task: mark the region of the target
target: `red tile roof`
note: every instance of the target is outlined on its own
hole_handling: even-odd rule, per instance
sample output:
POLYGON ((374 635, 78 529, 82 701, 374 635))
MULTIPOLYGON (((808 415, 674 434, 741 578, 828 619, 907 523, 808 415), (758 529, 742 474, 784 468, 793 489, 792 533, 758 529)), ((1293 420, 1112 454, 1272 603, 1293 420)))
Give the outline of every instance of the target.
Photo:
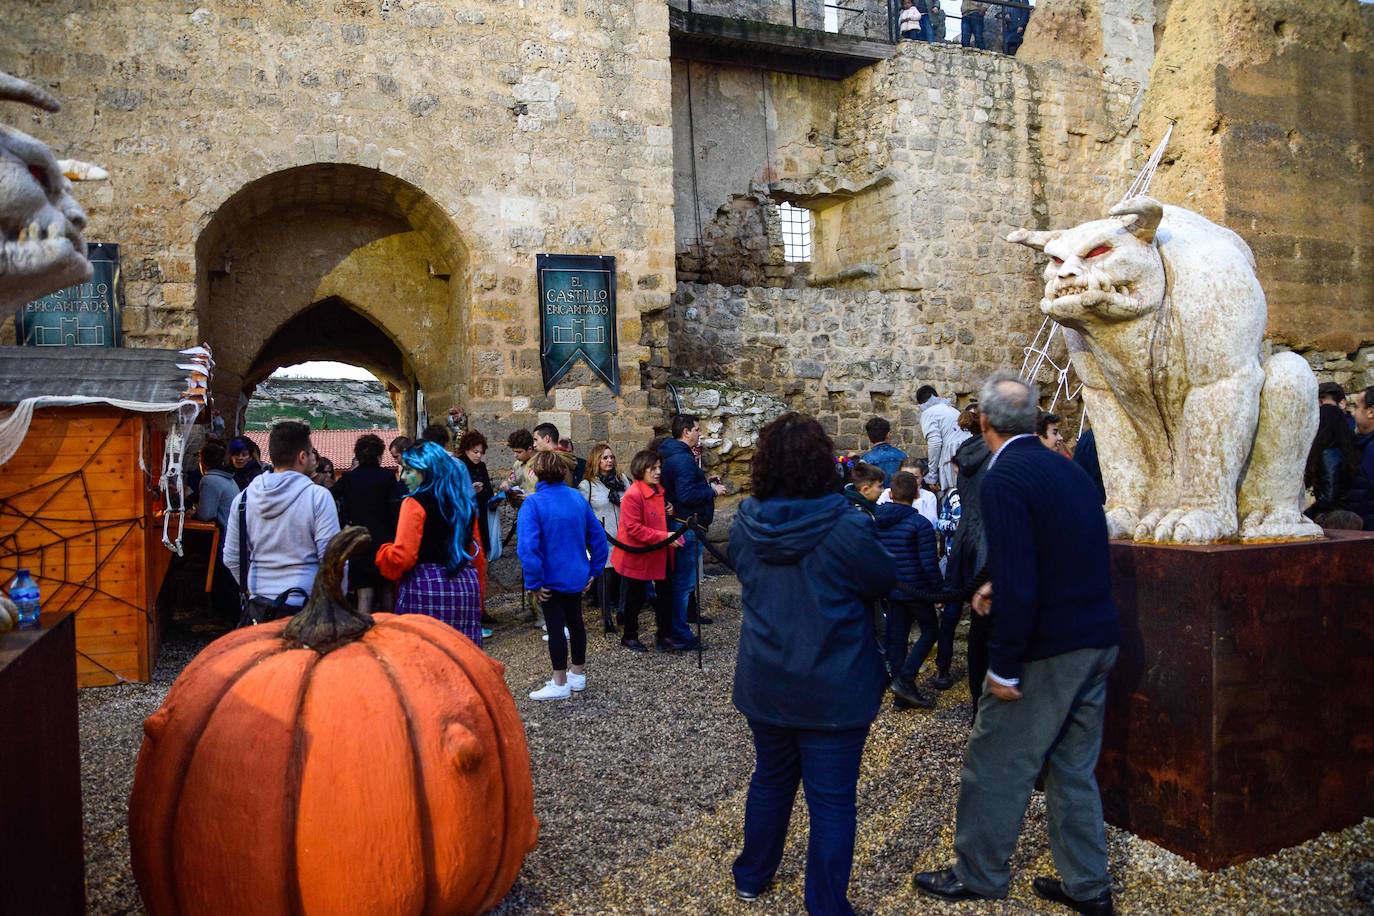
MULTIPOLYGON (((401 434, 400 429, 387 429, 337 430, 311 430, 311 442, 320 455, 333 461, 337 474, 341 474, 351 468, 354 458, 354 445, 362 435, 371 434, 379 436, 386 445, 401 434)), ((257 444, 267 461, 267 444, 269 430, 246 431, 246 436, 257 444)), ((383 452, 382 467, 396 467, 395 463, 388 452, 383 452)))

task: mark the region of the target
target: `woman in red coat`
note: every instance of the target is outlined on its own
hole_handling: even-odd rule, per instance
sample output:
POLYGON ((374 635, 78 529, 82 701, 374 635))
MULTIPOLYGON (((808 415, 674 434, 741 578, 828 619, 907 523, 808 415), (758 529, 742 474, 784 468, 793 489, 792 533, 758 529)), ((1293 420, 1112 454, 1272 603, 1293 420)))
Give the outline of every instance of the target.
MULTIPOLYGON (((612 552, 612 566, 624 580, 620 594, 624 621, 622 645, 635 652, 648 651, 638 638, 638 615, 646 600, 648 583, 653 581, 655 588, 654 605, 658 648, 667 652, 683 648, 672 636, 672 590, 667 579, 672 548, 681 542, 676 540, 671 546, 643 553, 630 553, 616 546, 612 552)), ((617 541, 635 547, 658 543, 668 538, 667 514, 663 491, 659 485, 661 469, 659 456, 654 451, 642 450, 633 457, 630 468, 634 481, 622 497, 617 541)))

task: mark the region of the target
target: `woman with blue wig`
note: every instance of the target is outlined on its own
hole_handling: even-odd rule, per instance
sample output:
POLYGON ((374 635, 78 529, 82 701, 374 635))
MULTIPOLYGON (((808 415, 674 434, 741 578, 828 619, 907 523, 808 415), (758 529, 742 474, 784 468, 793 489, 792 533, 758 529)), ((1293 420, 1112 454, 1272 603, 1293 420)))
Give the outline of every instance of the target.
POLYGON ((376 555, 376 566, 385 577, 398 583, 395 611, 399 614, 416 613, 428 615, 449 624, 481 646, 481 596, 477 569, 473 562, 479 549, 472 538, 475 503, 472 485, 466 470, 438 444, 423 440, 401 454, 401 478, 410 491, 401 504, 395 540, 381 546, 376 555))

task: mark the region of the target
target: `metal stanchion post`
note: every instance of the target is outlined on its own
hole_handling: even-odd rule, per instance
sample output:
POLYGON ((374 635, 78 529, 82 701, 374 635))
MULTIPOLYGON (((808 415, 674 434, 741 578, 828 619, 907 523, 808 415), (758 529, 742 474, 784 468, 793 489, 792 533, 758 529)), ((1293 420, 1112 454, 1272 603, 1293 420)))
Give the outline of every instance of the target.
MULTIPOLYGON (((696 567, 696 598, 698 605, 698 615, 696 635, 697 639, 698 668, 702 671, 703 665, 702 620, 704 613, 704 605, 701 590, 703 558, 699 552, 696 567)), ((695 517, 688 523, 701 544, 704 552, 704 539, 700 529, 697 525, 695 517)))

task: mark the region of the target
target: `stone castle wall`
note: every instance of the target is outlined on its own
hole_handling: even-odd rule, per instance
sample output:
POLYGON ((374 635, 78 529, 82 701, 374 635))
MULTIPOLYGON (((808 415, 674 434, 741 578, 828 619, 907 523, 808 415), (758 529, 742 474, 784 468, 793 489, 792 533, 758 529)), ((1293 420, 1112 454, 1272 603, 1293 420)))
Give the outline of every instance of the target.
POLYGON ((493 431, 534 423, 541 411, 566 411, 575 437, 641 441, 657 417, 640 385, 642 315, 666 309, 673 285, 671 105, 666 4, 596 0, 530 5, 508 1, 383 4, 353 0, 255 4, 221 0, 189 5, 54 2, 13 10, 0 33, 0 68, 50 89, 65 105, 53 116, 7 105, 0 115, 66 154, 107 167, 111 181, 77 190, 91 217, 90 239, 121 243, 126 291, 125 334, 129 345, 182 346, 207 338, 222 355, 215 395, 228 401, 264 367, 253 363, 276 331, 323 299, 336 296, 377 325, 398 350, 435 415, 452 403, 466 404, 477 426, 493 431), (622 398, 612 398, 584 372, 566 384, 574 391, 545 396, 539 376, 535 252, 614 254, 618 260, 622 398), (358 213, 352 236, 322 227, 347 223, 358 213))
POLYGON ((1349 0, 1320 0, 1296 6, 1277 0, 1173 0, 1168 6, 1140 126, 1151 143, 1158 141, 1172 117, 1178 121, 1153 191, 1164 200, 1187 205, 1243 235, 1254 252, 1270 308, 1268 334, 1273 341, 1305 353, 1316 363, 1358 361, 1360 349, 1374 342, 1374 247, 1368 229, 1374 220, 1374 121, 1367 115, 1374 93, 1374 6, 1349 0))
MULTIPOLYGON (((967 398, 993 368, 1017 367, 1041 323, 1042 259, 1002 240, 1014 228, 1069 224, 1100 216, 1125 193, 1141 157, 1134 127, 1141 87, 1129 79, 1107 79, 1086 68, 1050 62, 1035 66, 995 53, 908 42, 889 60, 862 71, 831 90, 818 80, 760 84, 758 74, 705 73, 694 63, 694 85, 715 87, 697 97, 697 124, 713 123, 712 99, 728 99, 730 117, 772 125, 769 142, 742 156, 720 157, 697 141, 697 186, 717 194, 766 186, 773 201, 789 200, 815 213, 815 253, 808 269, 781 289, 733 278, 730 285, 681 281, 670 312, 650 323, 655 381, 686 375, 751 389, 820 416, 841 448, 863 448, 862 423, 876 412, 893 420, 896 438, 921 450, 915 391, 932 383, 945 395, 967 398), (813 83, 827 104, 819 107, 805 92, 813 83)), ((691 139, 675 120, 677 172, 691 174, 691 139)), ((736 216, 729 202, 706 227, 707 236, 736 216)), ((713 278, 681 271, 680 280, 713 278)))

